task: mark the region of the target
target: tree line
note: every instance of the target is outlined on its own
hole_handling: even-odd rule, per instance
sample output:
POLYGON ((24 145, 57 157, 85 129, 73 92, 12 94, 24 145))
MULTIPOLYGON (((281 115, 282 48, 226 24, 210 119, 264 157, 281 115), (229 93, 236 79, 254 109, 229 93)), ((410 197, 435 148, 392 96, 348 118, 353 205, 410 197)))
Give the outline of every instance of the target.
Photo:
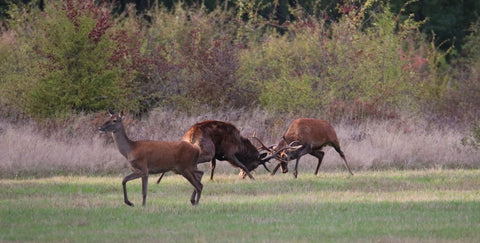
MULTIPOLYGON (((0 45, 0 93, 1 113, 3 117, 27 116, 35 119, 66 118, 75 113, 92 113, 109 108, 126 108, 131 112, 140 115, 158 107, 194 112, 200 108, 217 109, 235 108, 248 109, 257 107, 279 113, 294 112, 332 118, 395 117, 402 111, 449 119, 470 119, 478 117, 480 79, 477 73, 480 57, 477 46, 480 42, 479 26, 473 17, 477 3, 460 2, 462 7, 444 9, 445 16, 455 9, 465 11, 466 15, 454 14, 448 22, 464 35, 453 38, 452 30, 444 35, 431 30, 439 27, 426 15, 435 12, 425 8, 431 2, 421 1, 408 2, 379 0, 361 1, 182 1, 136 1, 136 5, 129 5, 127 0, 117 2, 86 0, 64 0, 60 1, 31 1, 25 4, 2 4, 3 26, 0 45)), ((439 1, 435 7, 444 7, 443 3, 459 6, 455 1, 439 1)))
MULTIPOLYGON (((478 20, 480 13, 480 2, 475 0, 465 0, 461 1, 451 0, 413 0, 408 1, 404 0, 390 0, 389 3, 390 10, 394 13, 399 13, 401 18, 407 18, 409 14, 413 14, 413 18, 417 21, 423 21, 427 20, 420 30, 431 38, 436 37, 437 44, 447 42, 450 44, 454 44, 456 48, 460 50, 466 36, 471 33, 470 25, 478 20), (406 8, 406 11, 402 12, 401 8, 406 8)), ((261 6, 258 13, 264 17, 282 24, 286 21, 290 21, 295 20, 296 16, 289 11, 293 8, 301 8, 310 15, 323 16, 330 18, 335 22, 341 15, 338 10, 347 6, 349 8, 358 7, 363 3, 368 1, 346 0, 256 0, 254 5, 261 6)), ((110 2, 115 4, 114 13, 118 15, 125 12, 128 4, 133 4, 138 14, 142 14, 156 7, 161 6, 171 10, 180 2, 186 6, 191 7, 203 7, 211 12, 218 8, 229 9, 235 9, 242 3, 250 2, 245 0, 114 0, 104 0, 99 2, 110 2)), ((45 0, 0 0, 0 21, 6 21, 9 17, 8 12, 10 4, 23 4, 34 3, 39 9, 43 10, 45 6, 45 0)), ((442 48, 445 50, 448 45, 446 45, 442 48)))

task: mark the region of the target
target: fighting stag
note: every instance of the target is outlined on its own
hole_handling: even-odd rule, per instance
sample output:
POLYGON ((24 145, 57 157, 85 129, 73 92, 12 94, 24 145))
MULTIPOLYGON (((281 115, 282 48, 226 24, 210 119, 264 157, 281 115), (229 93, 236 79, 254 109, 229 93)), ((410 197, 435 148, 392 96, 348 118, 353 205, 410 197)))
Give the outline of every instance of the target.
POLYGON ((318 163, 314 174, 317 175, 323 158, 324 156, 323 147, 327 146, 332 146, 339 154, 343 161, 345 166, 351 175, 353 174, 346 160, 343 152, 340 148, 339 142, 336 134, 332 126, 327 121, 323 120, 307 118, 301 118, 294 121, 290 126, 282 138, 276 146, 272 148, 267 147, 262 144, 262 148, 267 149, 273 154, 277 154, 276 159, 280 161, 271 173, 273 176, 281 166, 283 174, 288 172, 288 161, 296 159, 295 168, 293 174, 295 178, 297 178, 298 170, 298 164, 301 157, 306 154, 310 154, 318 158, 318 163))
POLYGON ((172 171, 185 177, 193 186, 194 190, 191 196, 191 200, 192 205, 198 205, 203 186, 201 183, 201 178, 204 172, 197 170, 197 160, 199 153, 198 149, 188 142, 182 141, 173 142, 144 140, 140 141, 133 141, 128 138, 125 132, 123 124, 124 114, 123 110, 120 114, 115 114, 110 110, 110 117, 98 130, 112 133, 113 138, 116 145, 121 154, 127 159, 133 172, 125 177, 122 182, 124 195, 124 202, 130 206, 134 205, 128 200, 126 188, 126 183, 131 180, 142 177, 142 192, 143 200, 142 205, 145 206, 146 200, 148 181, 148 174, 164 173, 168 171, 172 171))
MULTIPOLYGON (((200 151, 197 163, 211 162, 211 166, 210 179, 213 180, 213 176, 216 165, 216 160, 226 160, 233 166, 241 169, 240 176, 243 178, 248 175, 251 179, 255 178, 249 173, 260 165, 262 165, 266 168, 265 164, 270 158, 266 159, 264 158, 268 153, 261 153, 251 144, 250 140, 240 135, 240 131, 232 124, 227 122, 212 120, 209 120, 197 123, 190 127, 181 140, 191 143, 200 151)), ((158 179, 157 183, 159 183, 163 175, 158 179)))

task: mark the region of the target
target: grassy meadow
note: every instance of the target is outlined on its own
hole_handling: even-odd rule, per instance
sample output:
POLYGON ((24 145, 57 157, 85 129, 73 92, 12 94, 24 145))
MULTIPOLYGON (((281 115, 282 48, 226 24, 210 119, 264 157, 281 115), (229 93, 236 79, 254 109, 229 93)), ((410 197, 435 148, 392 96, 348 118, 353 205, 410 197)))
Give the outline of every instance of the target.
MULTIPOLYGON (((169 173, 159 186, 154 183, 159 176, 151 176, 148 191, 147 206, 141 207, 141 183, 139 179, 128 183, 129 198, 136 206, 132 208, 123 204, 122 177, 129 173, 127 162, 117 150, 108 135, 97 133, 97 127, 106 119, 104 113, 97 116, 80 116, 63 124, 52 124, 46 128, 31 122, 17 124, 0 121, 0 241, 39 242, 115 242, 138 241, 183 242, 361 242, 474 242, 480 238, 480 151, 460 143, 466 132, 459 126, 439 126, 420 120, 409 118, 393 120, 364 121, 358 124, 346 121, 332 122, 348 161, 355 175, 349 176, 335 151, 328 147, 318 176, 312 175, 317 161, 311 156, 304 156, 300 162, 298 179, 294 179, 291 172, 270 177, 261 166, 254 171, 255 181, 238 179, 237 170, 225 162, 218 162, 214 182, 208 179, 209 163, 199 165, 205 174, 202 180, 204 190, 198 206, 191 206, 189 199, 194 188, 182 177, 169 173)), ((138 121, 130 118, 125 121, 127 133, 132 139, 178 140, 192 123, 209 119, 232 121, 245 137, 254 133, 268 145, 277 142, 294 117, 278 118, 260 110, 246 111, 239 110, 226 113, 204 113, 198 116, 158 110, 138 121)))
MULTIPOLYGON (((0 241, 41 242, 115 242, 140 241, 185 242, 373 242, 476 242, 480 237, 480 170, 453 170, 431 169, 425 170, 415 170, 361 171, 350 177, 345 171, 321 173, 315 177, 311 171, 301 171, 298 179, 293 179, 291 173, 272 176, 258 172, 255 181, 239 179, 235 174, 217 173, 213 182, 203 176, 204 189, 199 206, 191 206, 189 200, 193 188, 180 176, 168 174, 159 186, 155 184, 156 177, 151 176, 146 207, 141 206, 141 180, 132 181, 127 187, 131 201, 137 205, 132 208, 124 205, 121 184, 121 176, 58 176, 35 179, 2 179, 0 185, 0 241)), ((207 172, 209 167, 201 165, 207 172)))
POLYGON ((448 43, 440 44, 418 32, 425 22, 418 22, 410 12, 392 12, 387 1, 369 1, 351 1, 339 6, 339 18, 334 20, 322 15, 308 16, 307 12, 292 7, 292 21, 278 26, 276 20, 262 17, 254 1, 237 1, 238 9, 207 11, 179 4, 171 10, 160 7, 152 10, 143 18, 133 12, 133 6, 118 16, 110 12, 114 7, 92 0, 46 1, 43 11, 33 6, 10 5, 9 19, 0 30, 0 61, 0 86, 0 242, 319 242, 477 242, 480 238, 480 127, 479 116, 480 24, 472 25, 459 54, 448 43), (184 178, 170 174, 158 186, 151 175, 146 207, 141 206, 141 184, 139 179, 128 184, 130 200, 137 205, 133 209, 123 203, 122 178, 129 173, 128 163, 115 147, 110 135, 97 132, 106 119, 107 107, 126 110, 128 114, 124 124, 128 136, 133 140, 178 141, 194 123, 211 119, 232 122, 245 137, 256 136, 267 145, 276 144, 294 119, 304 116, 326 119, 333 125, 354 176, 348 175, 336 151, 325 147, 325 156, 318 176, 312 175, 317 162, 311 155, 301 158, 298 180, 289 173, 270 177, 261 166, 254 171, 255 181, 238 179, 238 171, 225 162, 219 162, 214 182, 208 179, 209 164, 202 164, 204 189, 199 206, 191 206, 189 200, 193 188, 184 178))

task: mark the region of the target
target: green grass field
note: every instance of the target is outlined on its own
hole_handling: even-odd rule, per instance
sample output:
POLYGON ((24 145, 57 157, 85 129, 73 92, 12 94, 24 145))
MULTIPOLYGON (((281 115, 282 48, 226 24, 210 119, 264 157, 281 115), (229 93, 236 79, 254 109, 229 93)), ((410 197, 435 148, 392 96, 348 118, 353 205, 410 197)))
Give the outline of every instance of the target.
POLYGON ((156 177, 151 175, 146 207, 141 206, 141 180, 132 181, 128 186, 129 197, 136 207, 129 207, 124 204, 120 176, 99 177, 65 176, 36 179, 0 179, 0 241, 71 242, 122 242, 127 241, 196 242, 397 242, 474 242, 480 239, 480 170, 421 170, 416 171, 372 171, 358 172, 352 177, 345 172, 331 173, 321 173, 317 177, 306 171, 300 171, 298 179, 293 179, 291 173, 271 177, 265 174, 256 174, 256 181, 242 180, 232 174, 216 174, 215 181, 209 181, 208 176, 203 177, 204 190, 198 206, 192 207, 189 200, 193 188, 184 178, 169 173, 159 185, 155 184, 156 177))

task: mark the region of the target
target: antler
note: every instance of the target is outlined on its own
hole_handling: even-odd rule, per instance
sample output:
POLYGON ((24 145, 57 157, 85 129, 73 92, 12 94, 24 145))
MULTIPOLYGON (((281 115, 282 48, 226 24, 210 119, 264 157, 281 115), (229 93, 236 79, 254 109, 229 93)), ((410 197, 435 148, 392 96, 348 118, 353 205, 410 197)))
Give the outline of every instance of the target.
MULTIPOLYGON (((273 154, 263 159, 262 160, 263 163, 268 162, 270 159, 275 158, 283 162, 288 162, 277 156, 277 155, 285 150, 293 148, 297 148, 297 149, 303 146, 303 145, 292 146, 290 145, 288 146, 283 148, 277 151, 273 152, 273 154)), ((291 143, 292 145, 293 143, 293 142, 291 143)), ((295 142, 297 141, 293 141, 295 142)))
POLYGON ((262 161, 260 162, 268 172, 271 172, 265 164, 267 161, 262 161))
MULTIPOLYGON (((258 149, 257 147, 257 151, 259 149, 263 149, 268 151, 272 153, 274 153, 274 151, 270 148, 263 144, 263 142, 257 137, 253 136, 250 138, 257 140, 261 145, 258 149)), ((255 133, 254 134, 255 136, 255 133)))
POLYGON ((277 157, 278 154, 284 150, 288 148, 284 148, 275 152, 271 155, 261 160, 263 163, 264 165, 264 163, 269 161, 270 159, 275 158, 280 160, 283 161, 281 158, 277 157))
MULTIPOLYGON (((291 147, 297 147, 292 145, 294 144, 297 143, 299 143, 299 141, 297 140, 292 141, 288 146, 291 147)), ((300 145, 296 145, 298 146, 300 145)), ((285 141, 286 143, 286 140, 285 141)))

